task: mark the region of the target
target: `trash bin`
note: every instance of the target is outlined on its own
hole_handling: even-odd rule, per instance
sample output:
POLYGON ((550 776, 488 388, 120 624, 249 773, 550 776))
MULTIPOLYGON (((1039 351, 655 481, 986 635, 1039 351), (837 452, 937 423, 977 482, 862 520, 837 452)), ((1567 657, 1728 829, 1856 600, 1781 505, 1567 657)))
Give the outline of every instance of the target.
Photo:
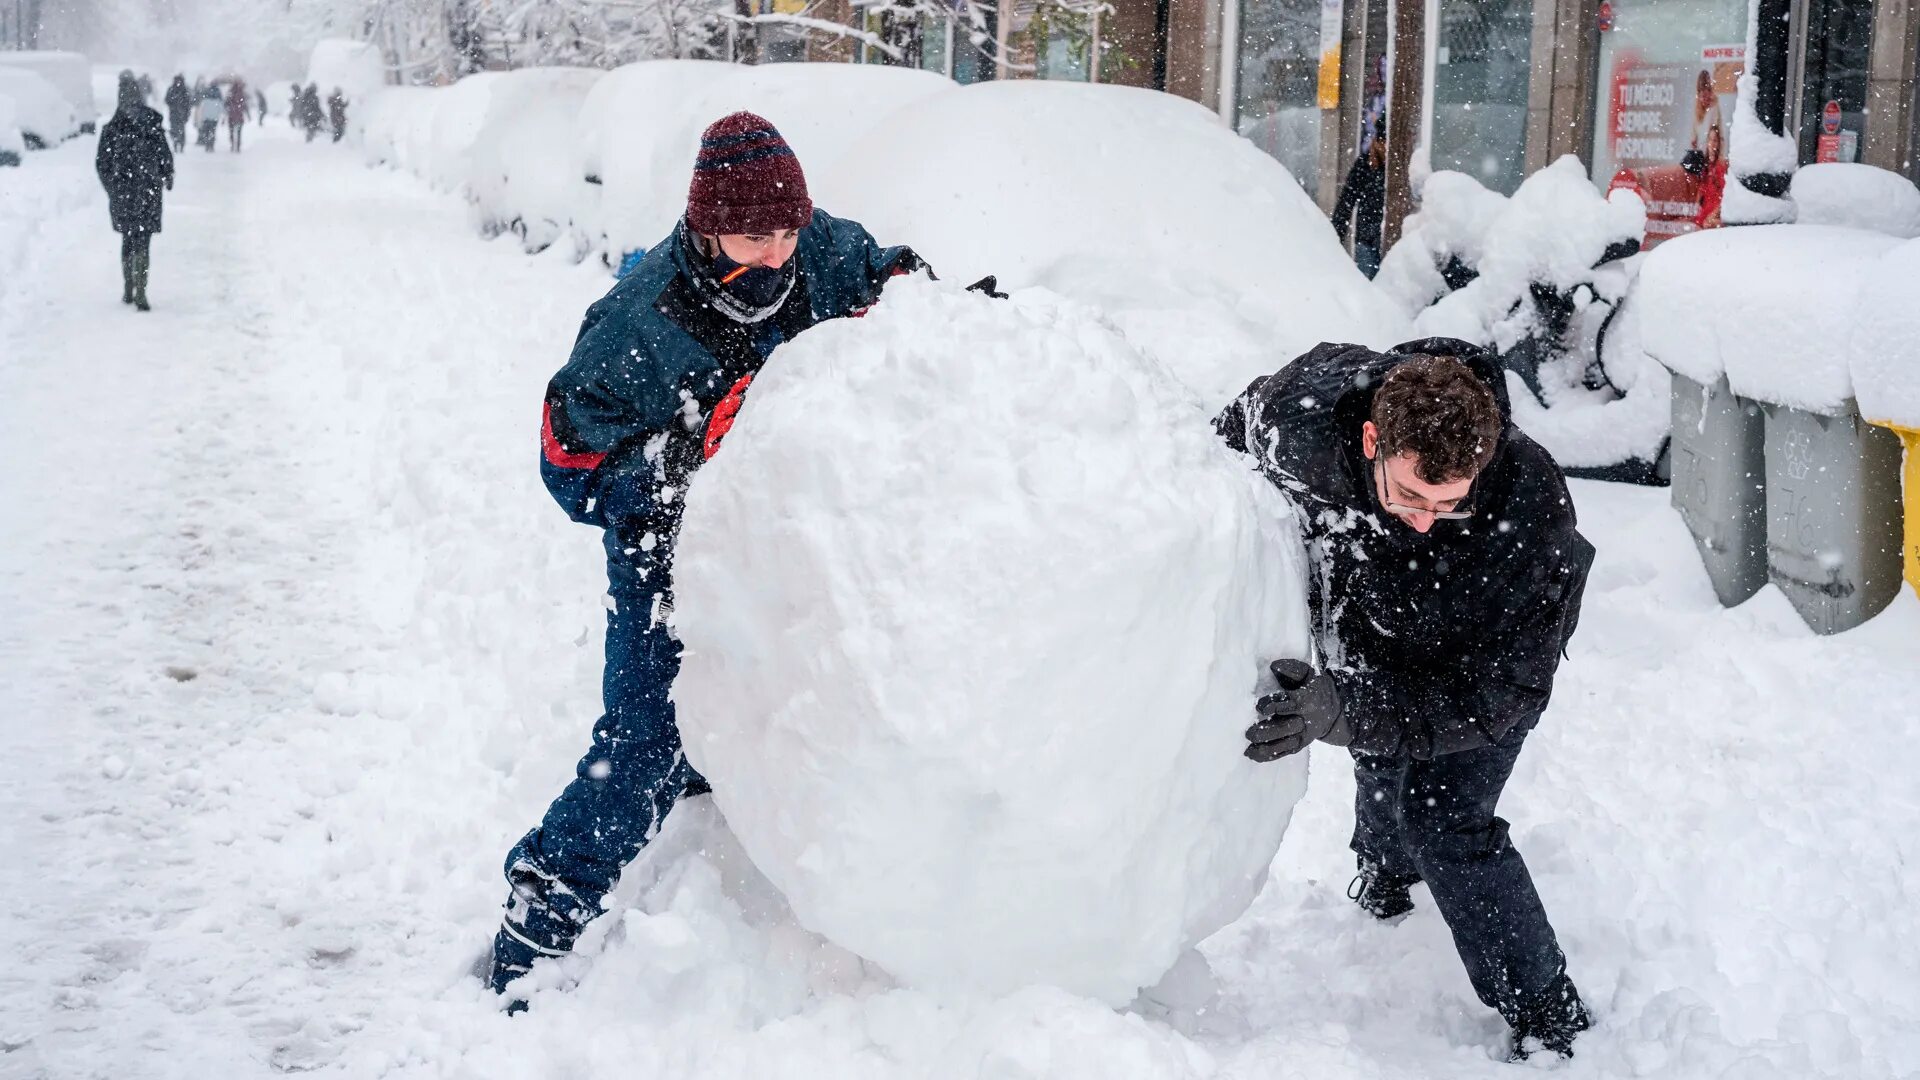
POLYGON ((1776 405, 1765 405, 1766 498, 1769 575, 1815 632, 1831 635, 1859 625, 1889 604, 1900 587, 1902 568, 1901 441, 1892 431, 1864 422, 1850 401, 1840 415, 1818 414, 1776 405))
POLYGON ((1672 376, 1671 469, 1671 502, 1691 532, 1721 605, 1731 607, 1748 599, 1768 581, 1766 477, 1763 412, 1756 403, 1733 394, 1724 375, 1709 387, 1677 373, 1672 376))

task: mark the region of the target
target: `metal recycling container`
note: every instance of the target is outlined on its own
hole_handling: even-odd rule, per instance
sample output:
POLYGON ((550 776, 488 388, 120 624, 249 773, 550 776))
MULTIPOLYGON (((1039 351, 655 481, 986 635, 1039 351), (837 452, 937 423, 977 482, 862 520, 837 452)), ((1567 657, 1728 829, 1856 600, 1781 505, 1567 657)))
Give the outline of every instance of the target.
POLYGON ((1724 375, 1709 386, 1675 373, 1672 378, 1671 463, 1671 502, 1691 532, 1721 605, 1731 607, 1748 599, 1768 581, 1766 482, 1764 416, 1759 404, 1733 394, 1724 375))
POLYGON ((1819 414, 1777 405, 1765 405, 1766 498, 1769 575, 1812 629, 1821 634, 1835 634, 1863 623, 1889 604, 1900 588, 1902 569, 1901 441, 1892 431, 1865 422, 1850 401, 1839 415, 1819 414))

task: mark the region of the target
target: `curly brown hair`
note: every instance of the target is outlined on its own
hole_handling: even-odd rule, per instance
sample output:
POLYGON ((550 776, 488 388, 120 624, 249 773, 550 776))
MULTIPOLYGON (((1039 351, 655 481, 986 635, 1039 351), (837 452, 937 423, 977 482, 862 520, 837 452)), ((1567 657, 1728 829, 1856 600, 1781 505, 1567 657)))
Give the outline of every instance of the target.
POLYGON ((1407 453, 1416 459, 1415 473, 1426 483, 1442 484, 1475 477, 1494 456, 1504 422, 1494 395, 1485 382, 1460 360, 1447 356, 1415 354, 1391 369, 1375 394, 1371 408, 1379 460, 1407 453))

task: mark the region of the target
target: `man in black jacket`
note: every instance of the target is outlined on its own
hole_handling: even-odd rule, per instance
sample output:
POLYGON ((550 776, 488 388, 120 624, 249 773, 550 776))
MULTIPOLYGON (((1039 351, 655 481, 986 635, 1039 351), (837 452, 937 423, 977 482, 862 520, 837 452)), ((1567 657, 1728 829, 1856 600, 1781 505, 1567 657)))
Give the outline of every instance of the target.
POLYGON ((107 194, 112 227, 122 235, 123 301, 143 312, 151 310, 146 293, 150 264, 150 236, 162 230, 163 190, 173 187, 174 163, 159 113, 143 103, 134 74, 124 70, 119 77, 117 111, 100 131, 96 153, 96 172, 107 194))
POLYGON ((1593 549, 1579 534, 1563 475, 1547 453, 1512 424, 1501 371, 1493 359, 1463 341, 1427 338, 1381 354, 1353 345, 1322 344, 1271 376, 1257 380, 1214 423, 1229 445, 1255 456, 1262 470, 1299 508, 1315 571, 1310 582, 1321 669, 1286 659, 1273 665, 1282 689, 1260 700, 1246 753, 1256 761, 1274 760, 1319 739, 1349 747, 1356 761, 1355 900, 1377 919, 1392 919, 1412 909, 1410 888, 1426 881, 1480 998, 1513 1026, 1515 1059, 1541 1047, 1570 1057, 1573 1037, 1591 1025, 1530 876, 1494 809, 1524 741, 1546 707, 1560 656, 1575 627, 1593 549))

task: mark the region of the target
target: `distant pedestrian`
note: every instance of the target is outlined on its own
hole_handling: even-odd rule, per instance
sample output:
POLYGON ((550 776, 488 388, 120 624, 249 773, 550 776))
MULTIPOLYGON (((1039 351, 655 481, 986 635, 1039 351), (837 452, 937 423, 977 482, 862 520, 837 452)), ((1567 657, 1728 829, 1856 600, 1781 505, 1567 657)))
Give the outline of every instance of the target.
POLYGON ((96 156, 96 171, 106 192, 113 228, 122 235, 123 303, 133 304, 140 311, 150 310, 146 292, 148 277, 151 234, 161 231, 163 190, 173 187, 173 159, 159 113, 142 103, 138 84, 131 72, 123 72, 119 79, 117 110, 100 132, 96 156))
POLYGON ((1385 155, 1385 135, 1383 122, 1377 121, 1372 136, 1362 154, 1353 162, 1341 189, 1331 217, 1337 236, 1345 243, 1352 218, 1355 263, 1370 280, 1378 273, 1381 257, 1381 238, 1384 215, 1385 155))
POLYGON ((251 111, 250 99, 242 80, 236 79, 229 88, 225 102, 225 114, 229 129, 230 152, 237 152, 241 150, 243 128, 250 117, 251 111))
POLYGON ((325 120, 316 84, 310 83, 302 92, 300 105, 301 113, 301 127, 305 130, 306 140, 309 144, 321 130, 325 120))
POLYGON ((263 125, 269 115, 267 96, 263 90, 255 89, 253 93, 253 102, 257 109, 256 117, 263 125))
POLYGON ((196 112, 198 131, 197 143, 210 153, 215 149, 215 139, 219 122, 225 111, 224 100, 217 84, 210 83, 205 86, 198 101, 196 112))
POLYGON ((176 74, 164 98, 167 109, 167 117, 173 150, 177 152, 184 150, 187 125, 193 108, 194 100, 182 75, 176 74))
POLYGON ((335 86, 327 99, 328 113, 332 131, 332 141, 338 143, 345 134, 347 119, 346 111, 348 102, 340 88, 335 86))
POLYGON ((298 84, 294 84, 289 91, 288 114, 289 126, 297 130, 301 126, 303 113, 302 109, 304 96, 302 89, 298 84))

